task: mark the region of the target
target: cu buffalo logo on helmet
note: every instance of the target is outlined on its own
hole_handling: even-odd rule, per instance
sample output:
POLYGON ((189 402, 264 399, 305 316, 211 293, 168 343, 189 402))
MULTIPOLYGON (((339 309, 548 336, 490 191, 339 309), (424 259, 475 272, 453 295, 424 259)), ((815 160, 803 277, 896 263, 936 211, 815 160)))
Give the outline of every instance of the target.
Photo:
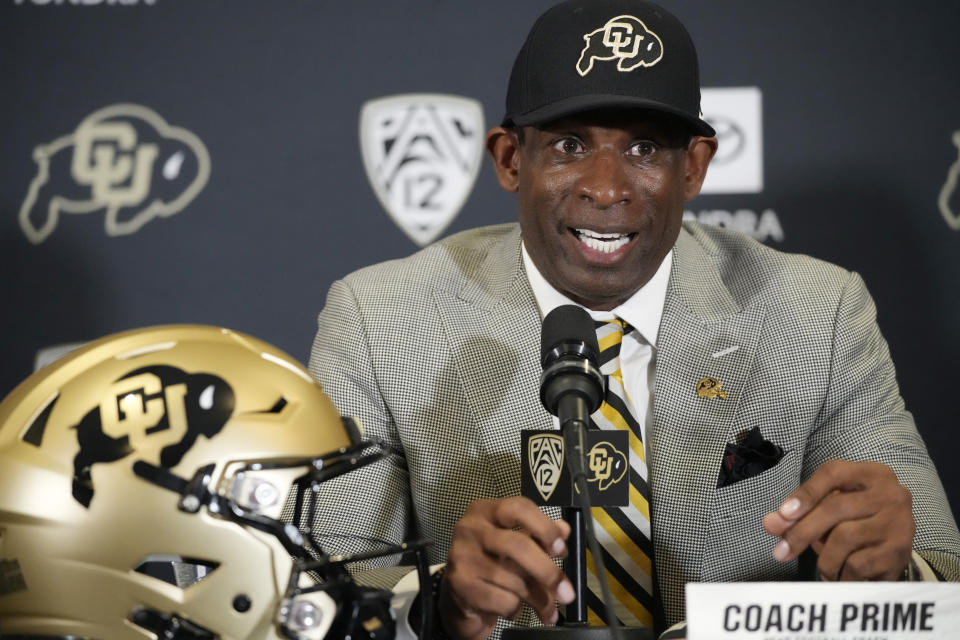
POLYGON ((650 67, 660 61, 663 55, 663 45, 658 35, 647 28, 645 24, 634 16, 620 15, 609 20, 601 27, 583 36, 585 44, 576 66, 579 76, 586 76, 594 67, 594 60, 607 61, 616 60, 618 71, 628 72, 640 67, 650 67))
POLYGON ((75 427, 80 448, 74 459, 73 496, 80 503, 89 508, 95 491, 90 471, 95 464, 115 462, 144 449, 159 451, 158 465, 168 469, 177 465, 201 435, 211 439, 218 434, 232 414, 235 404, 235 395, 230 385, 217 376, 205 373, 189 374, 175 367, 164 365, 155 365, 134 370, 115 381, 100 403, 86 414, 75 427))
POLYGON ((167 217, 182 211, 203 189, 209 179, 211 164, 209 154, 203 142, 192 132, 169 124, 153 110, 137 104, 116 104, 98 110, 83 119, 73 132, 36 147, 32 154, 38 168, 19 211, 20 227, 29 241, 37 245, 46 240, 57 227, 63 214, 105 213, 104 226, 107 236, 131 235, 156 217, 167 217))

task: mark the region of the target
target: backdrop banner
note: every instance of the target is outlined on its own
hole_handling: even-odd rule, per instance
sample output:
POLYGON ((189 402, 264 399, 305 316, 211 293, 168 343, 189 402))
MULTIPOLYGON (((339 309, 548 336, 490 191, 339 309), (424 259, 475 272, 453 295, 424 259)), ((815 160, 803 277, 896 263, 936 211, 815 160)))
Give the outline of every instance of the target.
MULTIPOLYGON (((435 239, 470 227, 515 220, 515 198, 500 189, 483 151, 485 130, 501 121, 509 69, 529 27, 552 0, 309 2, 296 0, 0 0, 0 170, 1 396, 8 392, 42 360, 103 334, 149 325, 184 322, 225 325, 270 341, 305 362, 326 291, 334 279, 367 264, 410 254, 435 239)), ((935 0, 862 0, 773 3, 756 0, 662 0, 688 27, 700 51, 704 114, 717 128, 720 146, 701 196, 687 204, 686 218, 739 230, 781 250, 811 254, 861 273, 876 300, 880 325, 890 344, 907 407, 913 411, 954 504, 960 499, 960 466, 951 462, 959 444, 954 364, 960 363, 960 83, 958 79, 960 3, 935 0)))

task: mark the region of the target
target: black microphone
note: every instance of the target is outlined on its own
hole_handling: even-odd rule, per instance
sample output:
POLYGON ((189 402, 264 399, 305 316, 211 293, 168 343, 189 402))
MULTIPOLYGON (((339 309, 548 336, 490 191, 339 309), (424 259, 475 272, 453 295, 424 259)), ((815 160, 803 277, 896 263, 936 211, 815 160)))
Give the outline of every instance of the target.
MULTIPOLYGON (((591 527, 584 524, 591 511, 586 471, 586 432, 589 425, 589 416, 602 405, 604 393, 604 378, 598 366, 599 347, 593 320, 585 310, 576 305, 565 305, 553 309, 544 319, 541 337, 541 361, 543 368, 540 393, 542 405, 559 419, 570 476, 576 487, 575 496, 580 508, 564 508, 564 519, 572 526, 568 544, 569 554, 564 563, 564 570, 574 587, 577 598, 566 607, 566 623, 582 634, 586 632, 587 610, 584 594, 587 571, 583 540, 584 536, 593 555, 598 575, 606 576, 601 550, 591 527)), ((613 640, 620 640, 622 636, 612 606, 613 600, 606 580, 601 580, 602 599, 610 624, 609 631, 613 640)))
POLYGON ((585 310, 575 305, 565 305, 553 309, 544 319, 541 337, 541 362, 543 369, 541 380, 540 397, 544 407, 552 414, 558 417, 567 450, 575 454, 567 458, 578 467, 574 473, 582 473, 584 468, 583 432, 589 424, 589 416, 601 406, 604 393, 604 380, 597 363, 599 348, 593 321, 585 310))

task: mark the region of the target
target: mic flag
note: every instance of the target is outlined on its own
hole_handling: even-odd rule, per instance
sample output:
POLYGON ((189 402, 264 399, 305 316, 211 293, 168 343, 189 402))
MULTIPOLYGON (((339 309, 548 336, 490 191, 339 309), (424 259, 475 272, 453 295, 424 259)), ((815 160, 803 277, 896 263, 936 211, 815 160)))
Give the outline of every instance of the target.
MULTIPOLYGON (((579 506, 574 493, 575 487, 564 459, 566 454, 564 440, 559 432, 546 430, 521 430, 521 494, 539 505, 568 507, 579 506)), ((586 431, 587 483, 591 506, 627 506, 629 501, 628 433, 624 431, 604 431, 591 429, 586 431)))

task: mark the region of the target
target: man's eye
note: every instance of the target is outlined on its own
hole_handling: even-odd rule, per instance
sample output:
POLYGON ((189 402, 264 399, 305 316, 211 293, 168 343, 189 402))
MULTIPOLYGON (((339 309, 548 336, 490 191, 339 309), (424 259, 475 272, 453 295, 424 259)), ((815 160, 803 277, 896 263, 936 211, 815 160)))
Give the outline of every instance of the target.
POLYGON ((580 142, 573 138, 564 138, 554 143, 554 148, 559 151, 566 154, 571 154, 580 152, 583 148, 580 142))
POLYGON ((644 157, 652 155, 656 152, 657 148, 656 144, 650 141, 641 141, 634 144, 630 149, 630 155, 641 157, 644 157))

